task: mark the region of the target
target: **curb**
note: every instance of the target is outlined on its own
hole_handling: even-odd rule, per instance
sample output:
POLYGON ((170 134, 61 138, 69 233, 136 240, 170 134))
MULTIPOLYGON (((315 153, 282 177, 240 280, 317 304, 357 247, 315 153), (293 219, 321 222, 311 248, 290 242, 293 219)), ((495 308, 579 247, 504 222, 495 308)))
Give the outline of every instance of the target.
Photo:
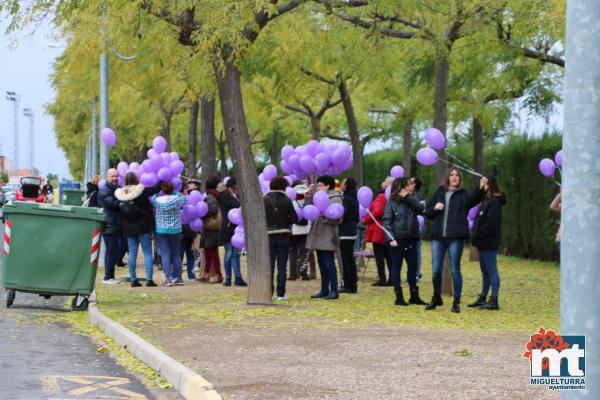
POLYGON ((112 320, 100 312, 97 308, 94 303, 90 303, 88 311, 88 315, 90 322, 102 330, 120 345, 147 365, 156 370, 187 400, 222 400, 222 397, 214 389, 213 385, 198 374, 175 360, 120 324, 112 320))

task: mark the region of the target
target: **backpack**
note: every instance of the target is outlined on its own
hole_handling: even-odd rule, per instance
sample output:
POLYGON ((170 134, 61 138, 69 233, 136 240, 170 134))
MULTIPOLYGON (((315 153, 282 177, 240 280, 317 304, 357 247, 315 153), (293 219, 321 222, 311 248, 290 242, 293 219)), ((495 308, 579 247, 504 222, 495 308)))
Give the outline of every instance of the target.
POLYGON ((142 216, 142 212, 134 201, 126 201, 124 202, 119 202, 119 214, 122 218, 131 220, 140 218, 142 216))

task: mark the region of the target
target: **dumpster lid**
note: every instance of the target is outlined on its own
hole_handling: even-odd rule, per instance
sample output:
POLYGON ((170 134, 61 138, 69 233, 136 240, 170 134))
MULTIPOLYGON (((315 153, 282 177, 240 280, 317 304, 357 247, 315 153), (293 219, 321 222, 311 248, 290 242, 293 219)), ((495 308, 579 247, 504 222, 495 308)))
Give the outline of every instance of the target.
POLYGON ((62 217, 84 219, 88 219, 98 221, 105 221, 105 215, 101 209, 90 207, 82 207, 66 205, 61 205, 15 201, 14 201, 6 204, 2 207, 2 210, 5 215, 16 214, 21 214, 42 215, 54 217, 62 217))

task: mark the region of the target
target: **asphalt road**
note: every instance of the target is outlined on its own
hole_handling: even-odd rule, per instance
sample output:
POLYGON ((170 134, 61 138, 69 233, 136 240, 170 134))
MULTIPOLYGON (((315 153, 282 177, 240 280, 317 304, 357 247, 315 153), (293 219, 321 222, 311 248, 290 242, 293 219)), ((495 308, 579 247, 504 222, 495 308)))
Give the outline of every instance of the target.
MULTIPOLYGON (((100 346, 87 337, 75 334, 62 323, 48 322, 38 316, 47 313, 75 312, 62 308, 66 298, 57 296, 47 300, 36 295, 17 292, 15 301, 12 307, 7 309, 5 303, 6 292, 3 287, 0 291, 0 396, 1 400, 20 400, 115 399, 175 399, 179 397, 174 390, 150 390, 143 385, 138 378, 119 365, 109 354, 96 352, 100 346)), ((0 238, 4 235, 4 226, 0 222, 0 238)), ((2 269, 2 257, 0 257, 0 272, 2 269)))

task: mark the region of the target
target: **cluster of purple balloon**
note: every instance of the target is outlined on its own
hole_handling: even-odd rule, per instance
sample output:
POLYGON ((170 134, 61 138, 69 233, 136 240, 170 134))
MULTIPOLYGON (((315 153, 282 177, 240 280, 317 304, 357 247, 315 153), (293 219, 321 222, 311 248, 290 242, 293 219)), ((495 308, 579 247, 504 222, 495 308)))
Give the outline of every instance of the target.
POLYGON ((478 213, 479 213, 480 208, 480 204, 478 204, 470 209, 467 216, 469 231, 472 230, 474 222, 478 213))
POLYGON ((189 224, 191 230, 195 232, 200 232, 203 228, 203 222, 202 218, 205 217, 208 212, 208 203, 204 202, 205 196, 198 191, 194 190, 186 196, 186 202, 181 211, 181 218, 182 224, 189 224))
MULTIPOLYGON (((373 198, 373 193, 371 189, 367 186, 363 186, 358 190, 357 195, 357 199, 359 203, 359 215, 361 219, 369 214, 369 209, 371 205, 373 198)), ((419 215, 417 217, 419 225, 420 231, 422 231, 425 224, 425 220, 423 216, 419 215)), ((386 190, 385 194, 388 201, 390 193, 389 190, 391 187, 390 185, 386 190)), ((398 176, 394 178, 396 179, 402 176, 398 176)), ((392 173, 391 175, 393 178, 394 176, 392 173)))
MULTIPOLYGON (((258 176, 259 184, 264 195, 269 190, 270 186, 270 181, 278 175, 277 167, 272 164, 268 164, 263 168, 263 172, 258 176)), ((286 193, 289 199, 292 201, 296 200, 297 195, 296 191, 291 187, 294 181, 298 179, 298 177, 294 175, 287 175, 283 177, 287 180, 289 186, 286 189, 286 193)))
POLYGON ((153 140, 153 147, 146 152, 148 157, 140 164, 136 162, 129 164, 123 161, 116 166, 119 173, 119 183, 123 186, 125 177, 128 172, 132 172, 136 174, 143 185, 149 187, 155 186, 160 182, 171 182, 176 191, 181 191, 182 185, 179 175, 182 173, 185 167, 184 163, 179 159, 179 155, 175 152, 166 152, 167 142, 163 137, 159 136, 153 140))
POLYGON ((102 141, 109 146, 113 147, 116 146, 116 135, 114 131, 110 128, 107 127, 102 129, 100 135, 102 141))
POLYGON ((561 169, 563 164, 563 150, 559 150, 555 155, 554 160, 547 158, 542 159, 539 164, 539 169, 541 173, 544 177, 551 178, 553 177, 557 168, 561 169))
POLYGON ((290 145, 284 146, 281 151, 282 159, 280 166, 282 171, 289 175, 293 175, 301 179, 305 179, 310 175, 314 173, 320 176, 325 175, 335 176, 340 174, 348 169, 352 166, 353 159, 351 147, 347 144, 327 144, 312 140, 305 145, 300 145, 295 148, 290 145))
POLYGON ((329 200, 329 196, 327 192, 319 191, 314 194, 312 199, 313 203, 305 206, 302 208, 294 207, 299 219, 303 218, 309 221, 313 221, 317 219, 322 215, 326 218, 332 220, 342 218, 344 214, 344 208, 342 204, 336 203, 330 204, 329 200))
POLYGON ((425 140, 429 147, 422 148, 417 151, 416 156, 418 162, 423 165, 428 166, 435 164, 439 160, 439 156, 436 150, 442 150, 445 148, 446 144, 444 135, 438 129, 434 128, 428 128, 425 133, 425 140))
POLYGON ((245 246, 245 234, 243 216, 241 206, 230 210, 227 215, 228 220, 233 224, 237 225, 234 231, 234 234, 231 239, 231 244, 236 248, 242 250, 245 246))

